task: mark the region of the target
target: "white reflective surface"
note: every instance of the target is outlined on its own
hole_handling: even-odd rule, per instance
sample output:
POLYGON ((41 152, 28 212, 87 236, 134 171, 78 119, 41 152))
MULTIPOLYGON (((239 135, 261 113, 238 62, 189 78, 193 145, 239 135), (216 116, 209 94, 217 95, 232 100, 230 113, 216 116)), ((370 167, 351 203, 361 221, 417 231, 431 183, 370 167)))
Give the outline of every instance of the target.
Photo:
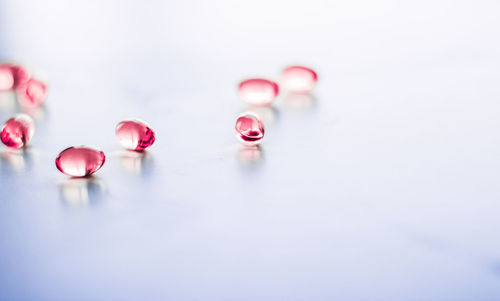
MULTIPOLYGON (((183 1, 124 1, 0 0, 0 59, 22 62, 51 86, 45 108, 31 112, 37 126, 30 149, 20 155, 0 147, 0 300, 441 300, 496 300, 500 298, 500 191, 499 187, 500 71, 500 3, 493 1, 365 1, 183 1), (260 149, 242 149, 234 136, 234 120, 245 108, 236 91, 238 81, 252 75, 277 78, 282 67, 298 62, 316 68, 320 80, 312 96, 281 96, 271 109, 259 109, 266 125, 266 135, 260 149), (66 146, 95 145, 107 153, 107 162, 92 180, 70 180, 55 169, 54 158, 66 146), (114 136, 114 125, 125 118, 144 118, 157 133, 156 143, 144 157, 122 151, 114 136)), ((0 95, 1 122, 19 110, 9 94, 0 95)))

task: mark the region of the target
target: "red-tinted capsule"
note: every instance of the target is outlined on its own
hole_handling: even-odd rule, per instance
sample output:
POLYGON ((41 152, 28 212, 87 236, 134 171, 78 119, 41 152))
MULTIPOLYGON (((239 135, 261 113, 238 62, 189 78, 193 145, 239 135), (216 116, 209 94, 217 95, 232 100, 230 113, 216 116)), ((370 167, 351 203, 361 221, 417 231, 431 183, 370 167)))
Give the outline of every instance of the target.
POLYGON ((249 104, 254 105, 269 105, 276 98, 279 93, 279 86, 275 82, 265 79, 254 78, 256 79, 248 79, 240 83, 238 89, 241 98, 249 104))
POLYGON ((13 88, 14 86, 14 77, 13 75, 10 67, 4 65, 0 65, 0 90, 4 91, 5 90, 9 90, 13 88))
POLYGON ((281 76, 280 83, 287 90, 292 92, 303 93, 311 91, 315 85, 317 81, 317 73, 313 70, 307 67, 301 66, 291 66, 284 69, 281 76))
POLYGON ((0 64, 0 90, 10 90, 16 88, 21 85, 25 83, 29 80, 30 76, 29 72, 23 67, 7 63, 2 63, 4 64, 0 64))
POLYGON ((25 107, 37 107, 41 105, 45 100, 47 96, 47 88, 45 84, 41 81, 34 79, 30 79, 25 83, 19 86, 17 90, 18 94, 18 98, 21 105, 25 107))
POLYGON ((235 129, 237 138, 245 145, 258 145, 262 140, 264 136, 264 126, 260 119, 255 114, 249 113, 245 113, 240 115, 236 122, 235 129))
POLYGON ((31 117, 25 114, 19 114, 6 121, 6 122, 2 128, 0 136, 2 143, 11 148, 21 148, 25 147, 32 137, 34 133, 34 123, 31 117))
POLYGON ((73 177, 86 177, 91 175, 101 168, 105 162, 105 154, 100 150, 90 147, 80 146, 78 147, 70 147, 62 151, 56 159, 55 163, 58 170, 67 175, 73 177))
POLYGON ((136 119, 134 120, 128 120, 120 122, 116 127, 115 132, 117 138, 120 144, 125 148, 129 150, 142 151, 151 146, 155 141, 155 133, 147 123, 140 120, 136 119))

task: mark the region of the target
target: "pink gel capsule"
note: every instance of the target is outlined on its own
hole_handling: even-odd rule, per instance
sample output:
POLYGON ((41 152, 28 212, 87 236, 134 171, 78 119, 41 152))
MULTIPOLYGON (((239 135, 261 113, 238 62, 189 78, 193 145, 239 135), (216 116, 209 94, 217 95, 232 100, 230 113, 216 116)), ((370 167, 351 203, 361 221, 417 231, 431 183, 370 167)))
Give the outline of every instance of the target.
POLYGON ((37 107, 41 105, 45 100, 47 96, 47 89, 46 85, 42 82, 38 80, 34 79, 30 79, 25 83, 19 86, 17 90, 18 90, 18 99, 22 106, 27 107, 37 107))
POLYGON ((3 63, 5 64, 0 64, 0 90, 10 90, 16 88, 21 85, 25 83, 29 80, 30 76, 29 72, 23 67, 7 63, 3 63))
POLYGON ((123 147, 129 150, 142 151, 151 146, 155 141, 155 134, 154 132, 147 123, 141 120, 136 119, 134 120, 128 120, 120 122, 116 127, 115 132, 119 142, 123 147))
POLYGON ((279 93, 279 86, 275 82, 265 79, 254 78, 256 79, 248 79, 240 83, 238 89, 241 98, 249 104, 254 105, 269 105, 276 98, 279 93))
POLYGON ((288 90, 292 92, 303 93, 311 91, 315 85, 317 81, 317 73, 313 70, 309 68, 302 66, 291 66, 284 69, 281 76, 280 82, 283 87, 288 90))
POLYGON ((236 122, 235 129, 237 138, 245 145, 251 146, 260 144, 260 143, 264 136, 264 126, 260 119, 255 114, 249 113, 245 113, 240 115, 236 122))
POLYGON ((105 162, 105 154, 101 151, 91 147, 80 146, 78 147, 70 147, 62 151, 56 159, 55 162, 58 170, 67 175, 73 177, 86 177, 91 175, 101 168, 105 162))
POLYGON ((26 69, 23 67, 16 65, 11 65, 11 69, 14 77, 14 87, 12 88, 16 88, 24 84, 30 80, 31 76, 30 72, 26 69))
POLYGON ((14 86, 14 76, 13 76, 11 68, 9 66, 1 65, 0 66, 0 90, 3 91, 12 89, 14 86))
POLYGON ((25 114, 19 114, 6 121, 1 131, 1 140, 7 147, 19 149, 25 147, 32 137, 34 133, 34 123, 31 117, 25 114))

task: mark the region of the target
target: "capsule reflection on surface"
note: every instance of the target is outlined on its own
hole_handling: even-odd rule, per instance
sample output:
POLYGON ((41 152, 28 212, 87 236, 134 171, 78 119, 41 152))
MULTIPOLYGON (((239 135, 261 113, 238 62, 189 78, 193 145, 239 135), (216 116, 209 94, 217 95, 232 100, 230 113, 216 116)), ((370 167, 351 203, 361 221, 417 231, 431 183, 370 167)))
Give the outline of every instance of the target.
POLYGON ((149 173, 151 169, 151 165, 152 157, 146 152, 140 152, 125 150, 120 153, 120 164, 123 169, 128 172, 132 174, 139 175, 144 175, 149 173))
POLYGON ((66 204, 70 205, 87 206, 96 202, 101 198, 105 190, 105 186, 102 181, 94 177, 87 178, 68 178, 61 182, 59 186, 60 190, 60 194, 62 199, 66 204))

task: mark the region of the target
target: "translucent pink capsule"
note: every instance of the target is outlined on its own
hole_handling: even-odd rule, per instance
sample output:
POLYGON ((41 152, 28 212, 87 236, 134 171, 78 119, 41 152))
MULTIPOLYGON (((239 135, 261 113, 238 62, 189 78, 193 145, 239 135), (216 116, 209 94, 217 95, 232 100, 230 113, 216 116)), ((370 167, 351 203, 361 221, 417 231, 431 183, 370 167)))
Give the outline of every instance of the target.
POLYGON ((47 89, 46 85, 42 82, 38 80, 34 79, 30 79, 25 83, 19 86, 17 92, 18 90, 18 97, 19 101, 23 106, 28 107, 37 107, 41 105, 45 100, 47 96, 47 89))
POLYGON ((14 87, 12 88, 16 88, 28 82, 31 77, 31 75, 29 71, 23 67, 15 65, 11 65, 11 69, 14 77, 14 87))
POLYGON ((128 120, 120 122, 116 127, 115 132, 119 142, 123 147, 129 150, 142 151, 151 146, 155 141, 155 133, 146 122, 136 119, 134 120, 128 120))
POLYGON ((21 85, 25 83, 29 80, 30 76, 29 72, 22 67, 7 63, 3 63, 5 64, 0 64, 0 90, 10 90, 16 88, 21 85))
POLYGON ((21 148, 25 147, 32 137, 34 133, 34 123, 31 117, 25 114, 19 114, 6 121, 1 131, 1 141, 7 146, 11 148, 21 148))
POLYGON ((10 66, 0 65, 0 90, 9 90, 13 88, 14 86, 14 77, 11 70, 10 66))
POLYGON ((91 175, 101 168, 105 162, 105 154, 101 151, 91 147, 80 146, 78 147, 70 147, 62 151, 56 159, 55 163, 58 170, 67 175, 73 177, 86 177, 91 175))
POLYGON ((235 127, 236 133, 237 138, 245 145, 251 146, 252 145, 259 145, 264 136, 264 126, 260 119, 255 114, 249 113, 244 113, 237 119, 235 127))
POLYGON ((238 90, 241 98, 249 104, 254 105, 269 105, 276 98, 279 93, 279 86, 275 82, 265 79, 254 78, 256 79, 250 79, 243 81, 239 84, 238 90))
POLYGON ((317 75, 315 71, 309 68, 302 66, 291 66, 284 69, 281 76, 280 83, 283 87, 289 91, 293 92, 302 93, 311 91, 315 85, 317 81, 317 75))

